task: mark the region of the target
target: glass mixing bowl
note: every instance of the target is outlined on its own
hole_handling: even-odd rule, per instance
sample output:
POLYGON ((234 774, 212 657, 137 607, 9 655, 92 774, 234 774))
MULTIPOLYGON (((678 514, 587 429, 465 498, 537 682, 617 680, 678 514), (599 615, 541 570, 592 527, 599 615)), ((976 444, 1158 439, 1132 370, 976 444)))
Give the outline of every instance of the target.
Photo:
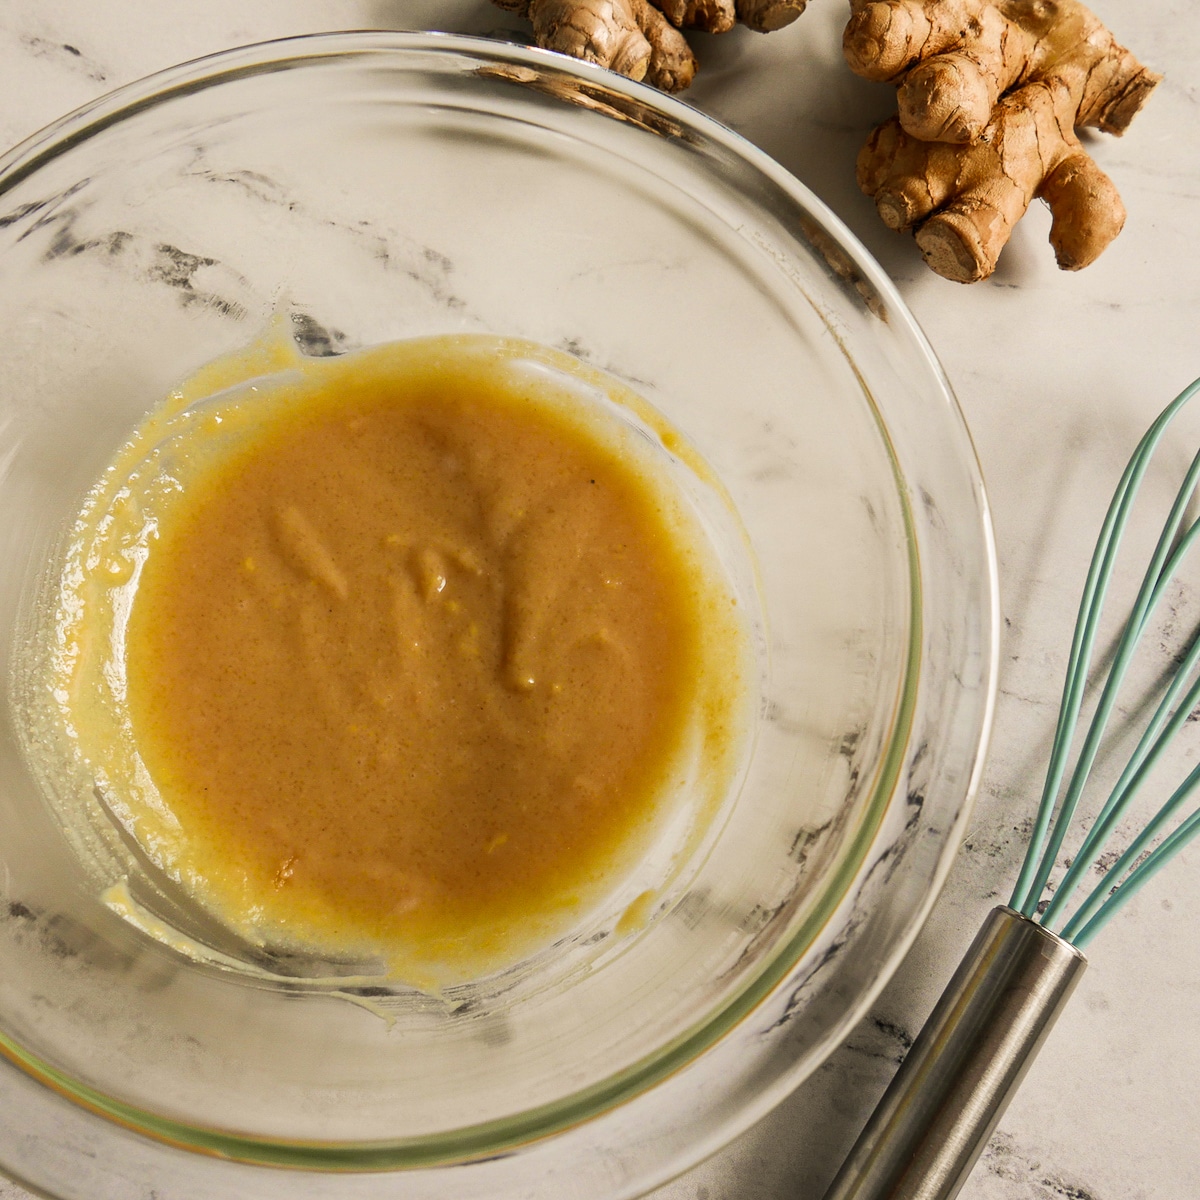
POLYGON ((69 1200, 284 1198, 631 1196, 698 1161, 773 1105, 837 1044, 883 984, 930 908, 963 828, 989 722, 995 665, 996 577, 984 495, 968 436, 937 362, 891 285, 843 226, 802 186, 740 138, 677 101, 588 66, 540 52, 452 36, 371 34, 327 35, 238 50, 154 76, 79 111, 0 159, 0 650, 11 686, 0 747, 0 1166, 32 1187, 69 1200), (394 339, 457 332, 501 333, 560 349, 628 384, 685 434, 716 477, 697 489, 737 518, 709 529, 752 618, 756 657, 752 723, 743 767, 707 842, 641 923, 618 923, 615 908, 510 972, 431 995, 378 982, 198 953, 187 915, 128 854, 86 837, 37 782, 54 748, 24 724, 22 667, 36 597, 83 496, 143 415, 198 365, 243 346, 281 313, 303 351, 317 356, 394 339), (141 898, 141 928, 110 902, 114 887, 141 898))

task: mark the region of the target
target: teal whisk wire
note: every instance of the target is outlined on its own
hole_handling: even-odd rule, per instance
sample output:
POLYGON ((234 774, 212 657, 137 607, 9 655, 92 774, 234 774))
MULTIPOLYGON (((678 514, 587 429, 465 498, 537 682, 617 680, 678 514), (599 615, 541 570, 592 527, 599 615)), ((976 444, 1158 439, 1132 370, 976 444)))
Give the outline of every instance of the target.
MULTIPOLYGON (((1155 602, 1169 581, 1164 565, 1200 474, 1199 454, 1179 491, 1121 640, 1076 766, 1057 817, 1049 845, 1045 848, 1031 894, 1034 901, 1044 891, 1100 746, 1119 691, 1155 602)), ((1114 527, 1116 531, 1105 559, 1106 573, 1102 576, 1106 587, 1136 490, 1156 443, 1156 438, 1135 459, 1141 469, 1133 474, 1134 485, 1127 490, 1118 520, 1114 527)), ((1093 614, 1098 621, 1103 601, 1101 591, 1093 614)), ((1086 665, 1080 677, 1080 693, 1086 684, 1086 665)))
MULTIPOLYGON (((1042 916, 1042 923, 1051 927, 1075 891, 1083 876, 1151 772, 1200 701, 1200 679, 1195 680, 1181 702, 1180 697, 1200 657, 1200 635, 1193 640, 1170 685, 1113 790, 1042 916)), ((1153 611, 1187 551, 1200 535, 1200 521, 1191 526, 1164 571, 1149 607, 1153 611)))
POLYGON ((1056 731, 1047 773, 1047 778, 1025 861, 1014 893, 1011 907, 1030 917, 1043 888, 1034 884, 1034 877, 1040 863, 1083 700, 1100 615, 1119 546, 1137 488, 1148 465, 1149 457, 1174 413, 1168 408, 1144 436, 1124 473, 1109 508, 1093 556, 1075 629, 1056 731))
POLYGON ((1126 901, 1177 853, 1200 828, 1200 809, 1193 813, 1171 834, 1138 864, 1134 865, 1167 820, 1200 789, 1200 765, 1190 774, 1146 828, 1115 863, 1108 877, 1097 886, 1064 929, 1062 936, 1077 946, 1083 947, 1126 901), (1129 870, 1125 880, 1114 887, 1111 878, 1119 878, 1129 870))
MULTIPOLYGON (((1080 605, 1043 792, 1026 856, 1009 905, 1023 916, 1038 921, 1040 904, 1100 748, 1122 684, 1147 626, 1192 545, 1200 538, 1200 520, 1178 535, 1200 480, 1200 452, 1194 459, 1174 501, 1122 635, 1074 767, 1063 789, 1092 661, 1102 611, 1120 546, 1138 491, 1154 453, 1170 423, 1200 391, 1198 378, 1166 407, 1140 441, 1125 470, 1108 509, 1093 556, 1080 605)), ((1065 908, 1108 838, 1200 700, 1200 680, 1186 682, 1200 662, 1200 634, 1189 647, 1111 794, 1039 920, 1049 928, 1065 916, 1065 908)), ((1174 815, 1200 791, 1200 770, 1198 766, 1172 795, 1065 924, 1060 936, 1078 946, 1086 944, 1124 903, 1200 831, 1200 810, 1191 814, 1153 850, 1150 846, 1174 815)))

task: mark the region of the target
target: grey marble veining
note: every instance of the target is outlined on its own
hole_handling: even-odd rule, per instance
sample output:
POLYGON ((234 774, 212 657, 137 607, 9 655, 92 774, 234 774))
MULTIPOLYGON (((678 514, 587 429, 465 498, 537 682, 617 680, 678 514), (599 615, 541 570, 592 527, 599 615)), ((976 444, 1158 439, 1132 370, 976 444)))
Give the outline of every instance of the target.
MULTIPOLYGON (((892 92, 852 77, 839 58, 844 0, 817 0, 791 28, 764 39, 744 32, 696 40, 703 68, 689 99, 762 146, 828 202, 890 272, 936 348, 967 415, 991 494, 1000 564, 1004 633, 996 732, 970 831, 935 912, 902 967, 852 1036, 790 1099, 715 1157, 654 1194, 657 1200, 817 1200, 989 907, 1007 898, 1017 872, 1047 755, 1079 592, 1105 502, 1135 441, 1158 409, 1200 370, 1200 29, 1192 0, 1095 0, 1093 7, 1165 81, 1123 140, 1089 136, 1087 146, 1118 185, 1130 212, 1125 232, 1094 266, 1074 276, 1057 272, 1046 239, 1049 219, 1039 205, 1024 219, 992 280, 965 290, 928 274, 909 240, 885 230, 853 182, 854 155, 871 124, 893 110, 892 92)), ((965 1200, 1182 1200, 1200 1194, 1200 847, 1193 847, 1141 894, 1094 945, 1084 981, 963 1194, 965 1200)), ((233 45, 296 33, 339 28, 440 28, 479 33, 520 29, 520 24, 481 0, 214 0, 200 11, 144 0, 9 0, 0 11, 0 144, 11 145, 71 108, 158 68, 233 45)), ((1196 422, 1166 446, 1164 466, 1179 471, 1200 439, 1196 422)), ((203 264, 171 259, 158 265, 201 288, 203 264)), ((1150 499, 1162 501, 1170 486, 1165 474, 1150 478, 1150 499)), ((1195 744, 1175 756, 1184 771, 1197 761, 1195 744)), ((1132 559, 1118 582, 1131 586, 1137 570, 1132 559)), ((0 1200, 26 1196, 0 1182, 0 1200)), ((1165 639, 1158 650, 1163 665, 1172 651, 1165 639)))

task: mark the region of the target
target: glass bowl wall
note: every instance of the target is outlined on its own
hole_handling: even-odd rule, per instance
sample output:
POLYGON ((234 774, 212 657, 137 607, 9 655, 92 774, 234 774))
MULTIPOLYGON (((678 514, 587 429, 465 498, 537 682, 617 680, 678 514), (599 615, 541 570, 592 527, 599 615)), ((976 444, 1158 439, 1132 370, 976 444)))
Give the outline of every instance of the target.
POLYGON ((561 1196, 568 1176, 579 1194, 629 1196, 697 1160, 749 1123, 823 1059, 879 989, 926 915, 963 827, 990 715, 995 646, 994 566, 984 498, 968 436, 936 361, 891 286, 833 215, 763 154, 684 105, 590 67, 534 51, 444 35, 325 35, 236 51, 153 77, 73 115, 0 160, 0 548, 0 644, 6 677, 19 672, 31 605, 65 524, 133 426, 184 374, 251 341, 281 312, 305 352, 324 355, 392 339, 458 331, 520 336, 567 352, 629 384, 684 433, 710 466, 745 535, 717 531, 756 627, 757 673, 751 748, 724 820, 701 856, 641 929, 621 934, 608 918, 512 975, 431 995, 353 981, 316 981, 201 962, 136 928, 101 900, 137 864, 77 852, 31 769, 20 706, 6 709, 0 746, 0 1165, 55 1197, 124 1198, 131 1181, 168 1197, 390 1197, 401 1168, 405 1196, 561 1196))

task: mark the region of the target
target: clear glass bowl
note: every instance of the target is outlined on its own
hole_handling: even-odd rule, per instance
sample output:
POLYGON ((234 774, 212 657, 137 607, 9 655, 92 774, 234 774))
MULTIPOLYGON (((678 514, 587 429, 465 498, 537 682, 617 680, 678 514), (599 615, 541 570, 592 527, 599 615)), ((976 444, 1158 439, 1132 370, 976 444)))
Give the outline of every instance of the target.
POLYGON ((74 849, 79 840, 36 784, 30 760, 54 748, 31 743, 18 705, 5 708, 0 744, 0 1164, 17 1178, 63 1200, 125 1200, 132 1188, 166 1199, 305 1197, 635 1195, 699 1160, 764 1112, 816 1066, 861 1015, 911 941, 932 902, 963 829, 989 723, 995 665, 995 568, 986 505, 970 441, 939 366, 894 289, 844 227, 802 186, 739 137, 677 101, 570 59, 463 37, 374 34, 327 35, 238 50, 158 75, 77 112, 0 159, 0 547, 0 642, 6 677, 18 672, 32 601, 81 498, 139 419, 186 373, 249 342, 281 310, 306 353, 325 354, 399 338, 460 331, 505 334, 565 350, 627 383, 680 428, 713 469, 746 534, 740 590, 756 613, 758 687, 750 753, 726 817, 682 880, 638 930, 618 930, 613 913, 510 973, 436 995, 197 960, 169 944, 174 912, 158 911, 167 937, 148 937, 100 898, 108 885, 140 886, 137 861, 74 849))

